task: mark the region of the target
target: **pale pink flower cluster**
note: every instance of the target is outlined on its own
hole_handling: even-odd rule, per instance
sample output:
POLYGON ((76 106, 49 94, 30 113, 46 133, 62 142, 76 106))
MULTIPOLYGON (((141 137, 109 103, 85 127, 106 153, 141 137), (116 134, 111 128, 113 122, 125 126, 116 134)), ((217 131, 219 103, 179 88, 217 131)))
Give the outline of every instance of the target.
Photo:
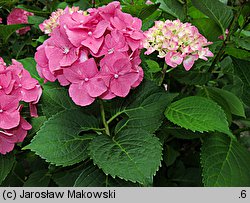
POLYGON ((187 71, 191 69, 195 61, 199 59, 208 60, 207 57, 213 57, 213 53, 206 46, 213 43, 208 41, 204 36, 200 34, 197 28, 189 23, 183 23, 178 20, 171 21, 167 19, 165 22, 161 21, 156 21, 155 26, 151 28, 145 32, 146 38, 144 42, 144 47, 148 50, 144 53, 148 55, 158 50, 158 57, 165 58, 166 64, 172 67, 176 67, 183 63, 184 67, 187 71))
POLYGON ((42 45, 38 47, 35 55, 35 59, 37 63, 37 68, 39 75, 47 81, 53 81, 58 80, 61 85, 65 86, 69 85, 69 95, 76 104, 82 106, 90 105, 98 97, 102 99, 111 99, 117 96, 122 97, 127 96, 131 88, 137 87, 143 79, 143 71, 140 65, 141 61, 139 56, 142 48, 142 43, 144 39, 144 35, 141 29, 142 23, 140 19, 132 17, 130 14, 123 13, 119 2, 115 1, 104 7, 88 9, 86 13, 75 8, 71 9, 67 8, 63 11, 58 11, 53 14, 49 20, 44 22, 41 26, 42 30, 49 34, 50 38, 45 41, 42 45))
POLYGON ((2 58, 0 56, 0 154, 5 154, 13 150, 15 143, 22 142, 27 135, 27 131, 31 129, 31 126, 20 114, 22 107, 19 103, 21 101, 29 103, 31 116, 37 117, 36 105, 42 93, 42 89, 37 80, 33 79, 30 75, 28 71, 23 68, 22 64, 12 59, 12 65, 7 67, 2 58))
MULTIPOLYGON (((7 23, 8 25, 15 24, 24 24, 28 23, 28 16, 33 16, 34 14, 30 12, 28 12, 24 10, 19 8, 15 8, 15 10, 14 8, 8 16, 7 19, 7 23)), ((27 33, 30 29, 30 27, 28 26, 23 28, 22 28, 16 31, 16 33, 21 34, 19 35, 23 35, 27 33)))

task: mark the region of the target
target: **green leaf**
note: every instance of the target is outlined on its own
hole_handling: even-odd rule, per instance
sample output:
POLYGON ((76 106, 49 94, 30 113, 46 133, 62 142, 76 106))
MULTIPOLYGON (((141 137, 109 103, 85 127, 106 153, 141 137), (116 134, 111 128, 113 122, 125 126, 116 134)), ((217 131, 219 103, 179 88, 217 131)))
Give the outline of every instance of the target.
POLYGON ((159 7, 159 4, 151 4, 153 5, 148 5, 140 12, 138 17, 142 20, 146 19, 148 17, 154 13, 159 7))
POLYGON ((78 168, 77 166, 77 169, 68 170, 64 170, 57 173, 53 174, 52 178, 55 183, 60 187, 73 187, 76 180, 82 172, 82 167, 78 168))
POLYGON ((205 138, 203 144, 201 151, 201 163, 203 170, 203 179, 204 185, 210 187, 214 186, 225 187, 250 187, 250 175, 249 171, 250 159, 250 153, 237 142, 222 134, 215 134, 205 138))
POLYGON ((153 73, 160 72, 162 70, 157 62, 153 60, 147 60, 145 61, 148 67, 149 71, 149 72, 153 73))
POLYGON ((250 90, 249 92, 250 86, 250 70, 249 72, 250 62, 248 61, 242 60, 234 58, 231 59, 233 59, 234 69, 235 74, 240 78, 243 83, 243 90, 242 99, 245 104, 249 106, 250 106, 250 90))
POLYGON ((4 43, 6 43, 11 35, 17 30, 19 30, 19 29, 27 26, 28 25, 30 24, 14 24, 12 25, 0 25, 0 39, 2 39, 4 43))
POLYGON ((48 118, 62 111, 71 109, 75 109, 80 108, 74 104, 72 100, 69 96, 68 91, 66 88, 62 87, 57 84, 51 83, 47 83, 43 85, 43 93, 41 98, 42 110, 45 116, 48 118))
POLYGON ((5 155, 0 155, 0 186, 1 184, 5 179, 10 172, 12 168, 15 161, 14 157, 12 153, 5 155))
POLYGON ((235 47, 227 46, 225 49, 225 53, 236 58, 242 59, 245 60, 250 60, 250 52, 246 50, 240 49, 235 47))
POLYGON ((172 71, 170 74, 179 82, 183 84, 190 85, 203 85, 207 83, 210 79, 212 74, 206 71, 194 70, 187 71, 183 70, 175 70, 177 71, 172 71))
POLYGON ((28 21, 31 25, 32 23, 34 27, 40 30, 39 25, 40 24, 45 20, 46 20, 46 18, 39 16, 28 16, 28 21))
POLYGON ((160 3, 160 7, 159 8, 171 15, 175 17, 176 18, 180 19, 182 22, 185 18, 184 9, 182 4, 178 1, 174 0, 157 0, 156 3, 160 3))
POLYGON ((83 170, 76 180, 74 186, 75 187, 103 187, 107 185, 105 185, 106 179, 106 175, 99 169, 95 166, 91 165, 83 169, 83 170))
POLYGON ((114 106, 116 105, 115 109, 113 113, 114 114, 112 118, 115 118, 120 115, 123 117, 123 120, 119 123, 116 129, 118 132, 124 128, 130 128, 136 129, 140 128, 153 134, 160 126, 164 117, 164 111, 166 108, 177 94, 166 93, 163 89, 148 81, 144 81, 135 91, 131 92, 130 96, 123 100, 119 99, 114 101, 114 106))
POLYGON ((248 50, 250 50, 250 37, 247 37, 243 38, 236 38, 234 39, 237 45, 242 48, 248 50))
POLYGON ((29 176, 27 180, 24 184, 24 187, 48 187, 50 180, 51 176, 48 174, 48 170, 41 170, 37 171, 33 173, 29 176))
POLYGON ((243 117, 245 117, 245 112, 244 107, 242 103, 238 97, 234 94, 226 90, 221 89, 213 87, 206 87, 206 90, 209 92, 207 93, 218 94, 216 95, 222 97, 229 107, 232 114, 243 117))
POLYGON ((0 7, 11 7, 19 1, 17 0, 0 0, 0 7))
POLYGON ((98 121, 94 116, 90 116, 78 110, 66 110, 55 115, 45 122, 41 129, 37 134, 32 140, 30 144, 23 149, 29 149, 33 151, 42 158, 48 162, 54 164, 58 166, 67 166, 75 164, 80 162, 88 158, 87 148, 90 141, 95 137, 91 134, 80 134, 81 132, 90 130, 98 128, 98 121))
POLYGON ((29 71, 29 72, 32 77, 33 78, 39 81, 40 85, 41 84, 43 83, 43 79, 41 79, 41 78, 38 74, 36 67, 36 60, 35 62, 34 58, 29 57, 24 59, 18 60, 21 64, 22 62, 22 64, 27 71, 29 71))
POLYGON ((38 116, 40 117, 35 117, 30 119, 30 123, 32 126, 32 128, 29 132, 29 136, 32 136, 36 134, 40 129, 43 124, 47 119, 45 116, 38 116))
POLYGON ((47 17, 50 13, 49 11, 43 11, 40 9, 36 7, 34 7, 23 5, 19 5, 15 8, 20 8, 29 12, 35 13, 34 14, 39 16, 43 16, 47 17))
POLYGON ((167 109, 165 113, 166 117, 172 122, 184 128, 189 129, 193 131, 205 132, 212 131, 218 131, 230 135, 232 138, 233 136, 228 126, 225 114, 221 107, 211 100, 202 97, 196 96, 190 96, 179 100, 171 104, 167 109))
POLYGON ((104 171, 105 174, 109 174, 113 177, 117 176, 120 178, 134 182, 137 182, 146 185, 152 184, 153 178, 160 165, 162 153, 162 149, 161 144, 158 139, 151 134, 143 130, 138 128, 139 129, 129 129, 121 131, 114 137, 110 137, 103 135, 97 137, 92 140, 89 146, 89 153, 95 164, 104 171))
POLYGON ((225 31, 228 27, 233 17, 233 13, 231 9, 222 3, 217 0, 192 0, 193 5, 202 12, 206 15, 211 19, 215 21, 220 27, 223 33, 225 33, 225 31))

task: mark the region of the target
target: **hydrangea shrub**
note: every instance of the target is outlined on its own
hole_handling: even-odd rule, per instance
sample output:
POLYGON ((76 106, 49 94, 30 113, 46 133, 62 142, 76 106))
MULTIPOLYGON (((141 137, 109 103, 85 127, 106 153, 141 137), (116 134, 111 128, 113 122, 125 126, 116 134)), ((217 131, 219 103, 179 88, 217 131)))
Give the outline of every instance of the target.
POLYGON ((120 186, 250 186, 249 163, 250 165, 249 82, 249 11, 250 7, 248 1, 193 0, 189 1, 156 0, 120 1, 56 1, 23 1, 0 1, 0 186, 47 186, 74 187, 97 186, 101 187, 120 186))

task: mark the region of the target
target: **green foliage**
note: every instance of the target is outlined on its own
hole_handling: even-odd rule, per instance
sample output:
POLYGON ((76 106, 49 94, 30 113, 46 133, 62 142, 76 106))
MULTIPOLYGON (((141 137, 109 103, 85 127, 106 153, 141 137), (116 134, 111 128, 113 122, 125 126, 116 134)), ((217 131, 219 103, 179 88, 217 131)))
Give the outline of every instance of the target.
POLYGON ((15 163, 15 160, 13 154, 9 154, 7 155, 0 155, 0 170, 1 168, 0 173, 0 184, 1 184, 10 172, 12 168, 14 163, 15 163))
POLYGON ((29 24, 21 24, 5 25, 1 25, 0 23, 0 39, 4 42, 2 43, 6 43, 11 35, 17 30, 21 28, 25 27, 29 24))
POLYGON ((25 149, 30 149, 43 158, 47 161, 56 165, 68 166, 69 165, 75 164, 84 160, 88 157, 87 147, 89 142, 94 138, 94 135, 86 133, 80 134, 81 132, 90 130, 94 128, 98 128, 98 123, 95 117, 87 115, 78 110, 66 110, 53 116, 47 121, 44 124, 41 129, 33 139, 30 144, 25 147, 25 149))
POLYGON ((47 173, 49 172, 46 170, 41 170, 37 171, 31 174, 27 180, 24 184, 24 187, 48 187, 50 181, 50 177, 47 173))
POLYGON ((212 101, 208 99, 196 96, 190 96, 172 103, 167 109, 165 113, 166 117, 172 122, 184 128, 200 132, 216 131, 225 133, 231 136, 233 136, 229 129, 225 114, 223 110, 217 104, 212 101))
POLYGON ((161 9, 167 13, 175 17, 175 18, 179 18, 181 21, 185 19, 184 7, 183 6, 179 1, 173 0, 158 0, 155 2, 160 3, 160 9, 161 9))
POLYGON ((250 157, 250 153, 236 141, 231 139, 223 134, 214 134, 216 135, 211 135, 205 138, 204 141, 201 152, 201 162, 203 169, 203 179, 204 185, 210 187, 214 186, 227 187, 231 186, 236 187, 243 187, 241 186, 250 187, 250 176, 249 169, 250 157))
POLYGON ((128 129, 121 131, 113 138, 102 135, 98 136, 92 140, 89 146, 90 156, 93 160, 104 172, 104 173, 109 174, 113 177, 117 176, 123 179, 132 181, 133 182, 138 182, 144 185, 150 185, 153 180, 153 176, 159 168, 162 154, 162 149, 161 144, 158 139, 151 134, 143 130, 128 129))
POLYGON ((193 5, 202 12, 217 23, 220 27, 222 32, 225 33, 225 31, 228 27, 233 17, 233 13, 231 9, 219 1, 217 0, 192 0, 193 5))

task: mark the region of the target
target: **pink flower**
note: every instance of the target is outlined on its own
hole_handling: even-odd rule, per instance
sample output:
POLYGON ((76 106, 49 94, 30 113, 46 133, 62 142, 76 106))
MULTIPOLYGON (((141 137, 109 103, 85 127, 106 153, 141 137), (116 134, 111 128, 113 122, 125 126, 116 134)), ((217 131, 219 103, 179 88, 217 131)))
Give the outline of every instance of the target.
POLYGON ((122 97, 126 97, 128 94, 132 86, 138 79, 139 73, 132 69, 132 65, 128 58, 121 54, 115 54, 111 57, 108 57, 105 61, 101 66, 101 70, 100 74, 102 77, 107 87, 109 87, 110 92, 117 96, 122 97))
POLYGON ((3 94, 10 94, 13 89, 15 81, 16 80, 13 80, 11 71, 7 70, 3 70, 1 71, 0 69, 0 95, 3 94))
POLYGON ((35 59, 37 63, 37 70, 40 76, 46 80, 53 82, 56 80, 63 86, 69 85, 69 92, 72 99, 77 105, 84 106, 91 104, 97 97, 104 99, 111 99, 117 96, 125 97, 129 93, 130 89, 138 86, 143 79, 144 74, 140 65, 141 61, 139 57, 142 46, 142 42, 145 37, 141 29, 142 23, 140 19, 132 17, 130 14, 123 13, 119 2, 115 1, 103 7, 89 9, 85 12, 77 9, 66 8, 65 10, 59 10, 52 14, 51 17, 40 26, 43 31, 49 34, 49 39, 44 42, 43 45, 39 46, 35 55, 35 59))
POLYGON ((168 52, 165 58, 165 61, 168 65, 172 67, 176 67, 182 63, 183 59, 183 58, 181 54, 177 52, 168 52))
POLYGON ((2 24, 2 18, 0 16, 0 24, 2 24))
POLYGON ((100 56, 109 54, 113 54, 115 52, 126 52, 130 49, 129 48, 125 40, 125 38, 119 31, 115 30, 110 33, 112 34, 107 34, 105 38, 105 42, 103 46, 103 48, 101 48, 100 54, 97 54, 97 56, 100 56))
POLYGON ((45 53, 48 60, 49 69, 52 73, 63 68, 64 67, 72 65, 78 58, 79 52, 79 48, 76 47, 70 43, 70 42, 65 35, 65 33, 60 32, 60 28, 55 28, 53 33, 51 34, 51 38, 50 38, 45 46, 45 53))
POLYGON ((11 70, 14 74, 13 76, 15 81, 13 93, 12 94, 17 96, 19 99, 20 100, 27 102, 33 102, 37 103, 41 95, 41 90, 42 92, 40 85, 39 85, 37 80, 32 78, 27 70, 24 69, 22 64, 21 63, 14 60, 12 60, 12 65, 8 67, 8 70, 11 70))
POLYGON ((3 131, 0 130, 0 154, 5 154, 13 150, 16 143, 21 142, 23 141, 27 134, 27 131, 31 129, 32 127, 25 119, 21 117, 20 120, 20 124, 16 127, 9 130, 3 131))
POLYGON ((199 57, 197 54, 195 55, 190 55, 186 56, 184 60, 183 61, 183 65, 186 71, 189 71, 192 67, 194 63, 199 57))
POLYGON ((142 46, 148 50, 144 53, 148 55, 158 50, 158 58, 165 58, 165 63, 172 67, 176 67, 182 63, 186 71, 190 70, 194 64, 195 61, 199 58, 205 60, 209 60, 205 57, 213 57, 212 53, 206 46, 212 44, 212 42, 208 42, 206 38, 200 34, 197 28, 193 26, 189 23, 183 23, 178 19, 173 21, 167 20, 164 22, 160 21, 156 21, 154 26, 145 32, 146 38, 142 46))
MULTIPOLYGON (((33 16, 34 14, 30 12, 28 12, 24 10, 19 8, 15 8, 15 10, 14 8, 8 16, 7 19, 7 23, 8 25, 15 24, 24 24, 28 23, 28 16, 33 16)), ((23 35, 30 30, 30 27, 28 26, 23 28, 22 28, 16 31, 16 33, 19 33, 17 34, 23 35)))
POLYGON ((76 104, 80 105, 81 106, 85 106, 90 104, 95 101, 95 97, 97 97, 104 93, 107 89, 104 82, 101 78, 98 77, 98 70, 95 62, 93 58, 91 58, 86 61, 81 63, 76 63, 69 68, 68 69, 64 69, 64 74, 68 80, 73 84, 70 85, 69 92, 70 96, 76 104))
MULTIPOLYGON (((224 36, 222 35, 221 34, 218 38, 222 40, 224 40, 224 36)), ((227 36, 229 32, 228 28, 227 30, 226 28, 225 35, 227 36)))
POLYGON ((16 97, 8 95, 1 95, 0 98, 0 128, 3 129, 10 129, 15 127, 18 126, 18 125, 20 121, 20 117, 18 108, 19 104, 19 100, 16 97))

